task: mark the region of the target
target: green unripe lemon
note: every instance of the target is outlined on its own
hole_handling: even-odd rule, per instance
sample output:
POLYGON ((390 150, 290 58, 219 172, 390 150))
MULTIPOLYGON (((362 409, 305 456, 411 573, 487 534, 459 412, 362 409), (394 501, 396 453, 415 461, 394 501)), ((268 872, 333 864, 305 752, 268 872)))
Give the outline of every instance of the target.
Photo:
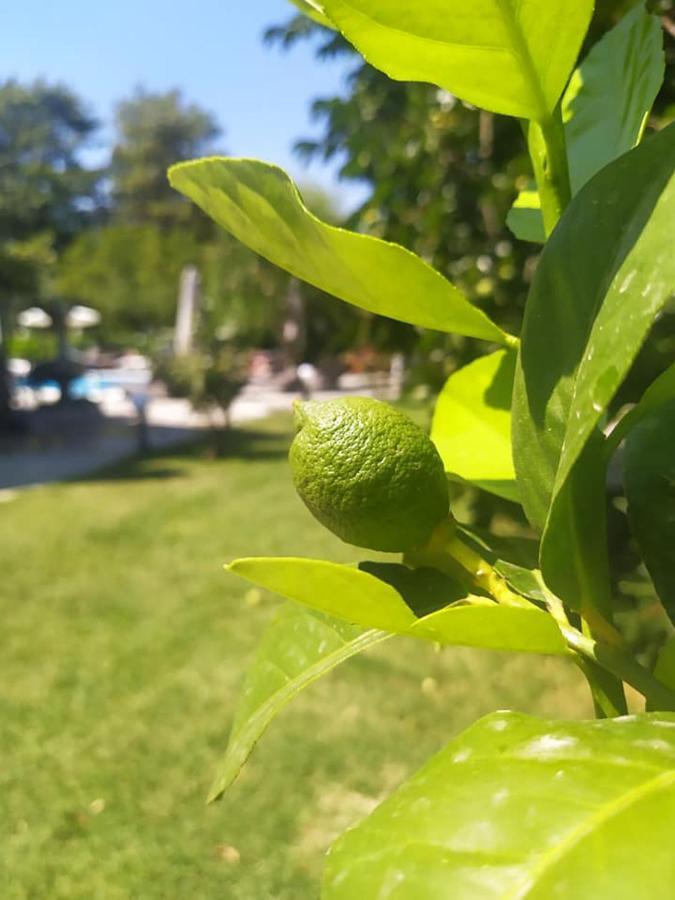
POLYGON ((434 445, 424 431, 403 414, 385 403, 362 397, 349 397, 331 401, 298 403, 295 408, 297 434, 289 451, 294 483, 302 500, 317 519, 345 542, 369 549, 391 552, 404 552, 424 546, 433 531, 448 515, 449 503, 447 482, 442 461, 434 445))

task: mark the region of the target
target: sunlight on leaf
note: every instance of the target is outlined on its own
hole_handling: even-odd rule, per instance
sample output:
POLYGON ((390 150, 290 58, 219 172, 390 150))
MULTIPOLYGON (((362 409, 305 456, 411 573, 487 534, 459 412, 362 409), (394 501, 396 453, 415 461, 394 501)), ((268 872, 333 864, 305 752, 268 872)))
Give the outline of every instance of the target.
POLYGON ((213 158, 176 165, 169 172, 172 186, 189 197, 220 225, 248 247, 297 277, 362 309, 420 326, 506 344, 513 341, 449 282, 421 259, 402 247, 376 238, 347 231, 322 222, 308 211, 295 185, 280 168, 255 160, 213 158))
POLYGON ((497 712, 476 723, 453 741, 361 823, 340 838, 330 852, 324 879, 323 900, 375 900, 389 896, 402 900, 505 900, 565 898, 610 898, 618 895, 653 900, 671 900, 673 880, 672 834, 675 829, 675 716, 661 713, 591 722, 544 721, 517 713, 497 712))
MULTIPOLYGON (((639 143, 647 117, 663 81, 665 60, 661 25, 657 16, 647 14, 643 4, 639 4, 593 47, 579 68, 574 72, 564 95, 562 108, 573 195, 598 171, 639 143)), ((537 191, 527 191, 520 194, 507 218, 507 225, 518 238, 532 242, 544 243, 545 238, 537 191)))
POLYGON ((548 0, 544 6, 537 0, 429 0, 421 4, 402 0, 321 0, 330 18, 370 63, 396 80, 430 82, 473 104, 498 113, 530 119, 545 120, 552 112, 568 79, 590 21, 593 8, 593 0, 548 0))
POLYGON ((447 473, 517 503, 518 498, 511 449, 511 407, 516 358, 515 352, 499 351, 480 358, 451 375, 438 398, 434 413, 431 436, 442 458, 447 473))

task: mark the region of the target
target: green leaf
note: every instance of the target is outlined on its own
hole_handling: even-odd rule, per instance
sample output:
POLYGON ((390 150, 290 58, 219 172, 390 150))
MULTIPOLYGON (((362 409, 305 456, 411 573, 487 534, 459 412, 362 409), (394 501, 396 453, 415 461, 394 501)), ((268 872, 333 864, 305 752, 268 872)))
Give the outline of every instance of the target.
POLYGON ((348 659, 381 642, 391 636, 379 630, 364 631, 358 628, 303 609, 293 604, 285 604, 263 636, 252 665, 247 673, 245 685, 238 703, 227 749, 210 792, 209 802, 217 800, 237 777, 257 742, 273 719, 304 689, 348 659))
POLYGON ((566 655, 568 651, 561 632, 550 615, 535 608, 501 607, 489 601, 486 605, 454 606, 440 610, 425 617, 413 625, 409 631, 412 636, 430 639, 442 644, 467 646, 488 649, 556 655, 566 655))
POLYGON ((493 649, 551 654, 567 654, 566 645, 553 619, 538 609, 511 609, 498 606, 486 598, 473 595, 448 576, 432 569, 411 569, 400 564, 364 562, 357 568, 317 560, 297 559, 239 559, 227 568, 253 583, 314 609, 359 625, 412 636, 449 645, 461 645, 493 649))
POLYGON ((502 560, 498 560, 495 565, 496 570, 506 579, 510 587, 521 595, 542 603, 547 602, 547 596, 541 581, 541 573, 536 570, 530 569, 502 560))
POLYGON ((521 240, 542 244, 546 243, 546 237, 539 194, 535 189, 520 192, 507 216, 506 223, 513 234, 521 240))
POLYGON ((563 99, 563 112, 573 194, 577 192, 601 169, 639 143, 647 117, 663 81, 665 65, 662 30, 658 16, 647 14, 644 4, 640 3, 593 47, 579 69, 574 72, 563 99))
POLYGON ((530 119, 545 120, 555 108, 573 67, 593 11, 593 0, 548 0, 544 6, 536 0, 429 0, 413 4, 408 0, 322 0, 327 15, 370 63, 396 80, 431 82, 474 104, 494 112, 530 119))
POLYGON ((660 406, 675 398, 675 362, 657 377, 644 393, 638 404, 629 411, 617 424, 611 435, 612 445, 616 447, 626 435, 633 428, 649 414, 660 406))
POLYGON ((486 717, 458 737, 360 824, 340 838, 329 853, 322 900, 378 900, 387 896, 401 900, 550 900, 555 897, 594 900, 617 897, 671 900, 674 872, 672 836, 675 830, 675 716, 663 713, 589 722, 543 721, 517 713, 499 712, 486 717))
POLYGON ((564 485, 557 493, 548 518, 540 549, 540 567, 547 585, 571 607, 580 611, 591 623, 594 611, 599 611, 605 619, 611 619, 610 568, 607 535, 607 502, 605 489, 607 458, 602 433, 595 430, 564 485))
MULTIPOLYGON (((574 195, 598 171, 639 143, 646 120, 663 80, 665 64, 662 31, 658 17, 648 14, 641 2, 594 46, 580 67, 574 72, 563 97, 562 108, 572 190, 574 195)), ((515 235, 522 240, 544 243, 545 237, 537 191, 527 191, 520 194, 507 218, 507 223, 515 235)))
MULTIPOLYGON (((601 478, 602 452, 594 447, 579 461, 656 318, 669 299, 675 279, 675 261, 671 237, 675 221, 675 127, 671 126, 605 168, 574 198, 544 250, 533 284, 527 307, 515 385, 513 427, 514 457, 520 494, 529 519, 538 527, 546 526, 542 545, 542 571, 551 590, 579 608, 586 602, 594 605, 587 586, 568 568, 578 549, 586 549, 589 534, 598 548, 604 547, 605 536, 584 520, 590 508, 605 493, 593 488, 592 478, 601 478), (560 589, 563 582, 567 592, 573 579, 572 596, 560 589), (584 517, 578 513, 579 501, 586 507, 584 517)), ((604 513, 596 510, 592 520, 601 524, 604 513)))
POLYGON ((418 257, 401 247, 372 237, 349 232, 320 221, 305 206, 295 185, 281 169, 255 160, 214 158, 180 164, 169 169, 169 178, 172 186, 190 198, 220 225, 248 247, 299 278, 360 308, 416 325, 507 344, 513 341, 442 276, 418 257))
POLYGON ((675 637, 672 637, 661 649, 658 656, 654 672, 656 678, 668 687, 675 691, 675 637))
POLYGON ((447 473, 511 500, 518 501, 511 447, 511 407, 516 356, 513 351, 500 351, 482 357, 451 375, 439 396, 434 413, 431 436, 442 458, 447 473))
POLYGON ((316 610, 367 628, 377 628, 396 633, 406 631, 415 621, 415 615, 395 588, 369 573, 353 567, 321 560, 294 558, 252 558, 237 560, 227 566, 227 570, 259 586, 316 610))
POLYGON ((529 569, 537 568, 539 556, 539 541, 532 538, 514 535, 506 536, 498 536, 485 529, 458 524, 458 530, 466 541, 487 560, 494 564, 501 560, 529 569))
POLYGON ((624 465, 624 484, 628 507, 629 523, 657 592, 671 620, 675 623, 675 400, 651 411, 629 434, 626 441, 624 465))
POLYGON ((329 28, 334 28, 334 26, 326 16, 320 4, 315 0, 291 0, 292 3, 304 14, 319 24, 329 28))

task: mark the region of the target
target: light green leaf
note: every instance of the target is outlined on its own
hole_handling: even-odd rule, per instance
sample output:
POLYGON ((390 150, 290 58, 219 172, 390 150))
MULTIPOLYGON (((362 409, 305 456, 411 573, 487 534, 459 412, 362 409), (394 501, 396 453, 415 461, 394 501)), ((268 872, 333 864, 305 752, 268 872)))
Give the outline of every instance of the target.
POLYGON ((503 607, 490 602, 489 605, 454 606, 437 611, 419 620, 409 631, 412 636, 427 638, 442 644, 457 645, 489 649, 557 655, 566 655, 568 651, 561 632, 549 614, 534 608, 503 607))
POLYGON ((281 169, 255 160, 213 158, 176 165, 168 173, 172 186, 189 197, 220 225, 247 246, 297 277, 362 309, 416 325, 507 344, 513 341, 442 276, 418 257, 401 247, 372 237, 349 232, 322 222, 307 210, 295 185, 281 169))
POLYGON ((484 718, 458 737, 359 825, 340 838, 330 852, 324 880, 323 900, 378 900, 385 897, 407 900, 522 900, 633 898, 670 900, 675 876, 672 836, 675 830, 675 716, 662 713, 589 722, 542 721, 522 714, 498 712, 484 718))
POLYGON ((431 436, 442 458, 447 473, 511 500, 518 501, 511 447, 511 406, 516 357, 513 351, 500 351, 482 357, 451 375, 438 398, 434 413, 431 436))
POLYGON ((629 523, 657 592, 671 620, 675 623, 675 400, 653 410, 629 434, 626 441, 624 464, 624 484, 628 507, 629 523))
POLYGON ((209 802, 217 800, 237 777, 257 742, 273 719, 304 689, 348 659, 381 642, 391 636, 379 630, 364 630, 304 609, 293 604, 285 604, 265 633, 246 677, 244 688, 238 703, 225 757, 220 765, 209 796, 209 802))
POLYGON ((297 559, 239 559, 227 568, 254 583, 314 609, 359 625, 412 636, 449 645, 461 645, 503 650, 557 654, 567 654, 566 645, 554 620, 539 609, 509 609, 498 606, 486 598, 473 595, 446 575, 432 569, 413 569, 394 563, 364 562, 357 568, 317 560, 297 559))
POLYGON ((335 28, 325 14, 320 4, 315 0, 291 0, 292 3, 304 14, 319 24, 329 28, 335 28))
POLYGON ((396 80, 431 82, 476 105, 497 113, 544 121, 556 106, 576 59, 593 11, 593 0, 548 0, 544 6, 537 0, 428 0, 416 3, 405 0, 321 0, 327 15, 370 63, 396 80))
MULTIPOLYGON (((675 127, 671 126, 605 168, 574 198, 546 246, 533 283, 527 307, 514 395, 514 455, 520 494, 530 521, 540 527, 546 525, 541 568, 552 591, 579 608, 591 589, 576 578, 572 597, 560 590, 560 577, 569 589, 569 562, 592 530, 600 548, 605 536, 597 533, 574 512, 580 498, 589 509, 589 478, 577 470, 575 488, 570 476, 656 318, 671 296, 675 279, 675 261, 671 237, 675 223, 675 127), (546 543, 552 551, 545 566, 546 543)), ((588 451, 588 469, 595 471, 601 453, 588 451)))
MULTIPOLYGON (((658 16, 648 15, 641 2, 594 46, 580 67, 574 72, 563 97, 562 108, 572 190, 574 195, 598 171, 639 143, 646 120, 663 80, 665 65, 662 32, 658 16)), ((507 218, 507 223, 515 235, 523 240, 544 243, 545 238, 537 191, 527 191, 520 194, 507 218)))
POLYGON ((252 558, 236 560, 228 566, 227 570, 255 584, 316 610, 366 628, 376 628, 394 632, 403 632, 413 624, 416 617, 395 588, 369 573, 356 568, 327 561, 297 558, 252 558))

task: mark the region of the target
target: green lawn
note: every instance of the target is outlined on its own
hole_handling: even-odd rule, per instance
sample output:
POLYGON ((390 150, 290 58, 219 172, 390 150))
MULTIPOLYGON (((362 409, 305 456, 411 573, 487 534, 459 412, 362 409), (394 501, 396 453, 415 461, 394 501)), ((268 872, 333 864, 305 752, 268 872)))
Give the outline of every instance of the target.
POLYGON ((402 639, 349 663, 305 693, 272 728, 223 802, 207 808, 203 802, 217 759, 225 743, 241 677, 256 642, 278 601, 222 573, 222 562, 237 555, 276 554, 321 555, 341 561, 358 556, 315 524, 293 493, 285 461, 288 421, 278 419, 250 432, 234 433, 227 459, 213 460, 198 451, 153 458, 121 467, 94 479, 28 491, 0 508, 0 612, 3 627, 0 643, 0 896, 4 900, 86 898, 297 900, 317 897, 323 853, 335 835, 366 812, 456 732, 480 714, 499 707, 513 707, 549 715, 590 715, 586 692, 575 671, 562 662, 456 650, 437 652, 432 645, 402 639))

